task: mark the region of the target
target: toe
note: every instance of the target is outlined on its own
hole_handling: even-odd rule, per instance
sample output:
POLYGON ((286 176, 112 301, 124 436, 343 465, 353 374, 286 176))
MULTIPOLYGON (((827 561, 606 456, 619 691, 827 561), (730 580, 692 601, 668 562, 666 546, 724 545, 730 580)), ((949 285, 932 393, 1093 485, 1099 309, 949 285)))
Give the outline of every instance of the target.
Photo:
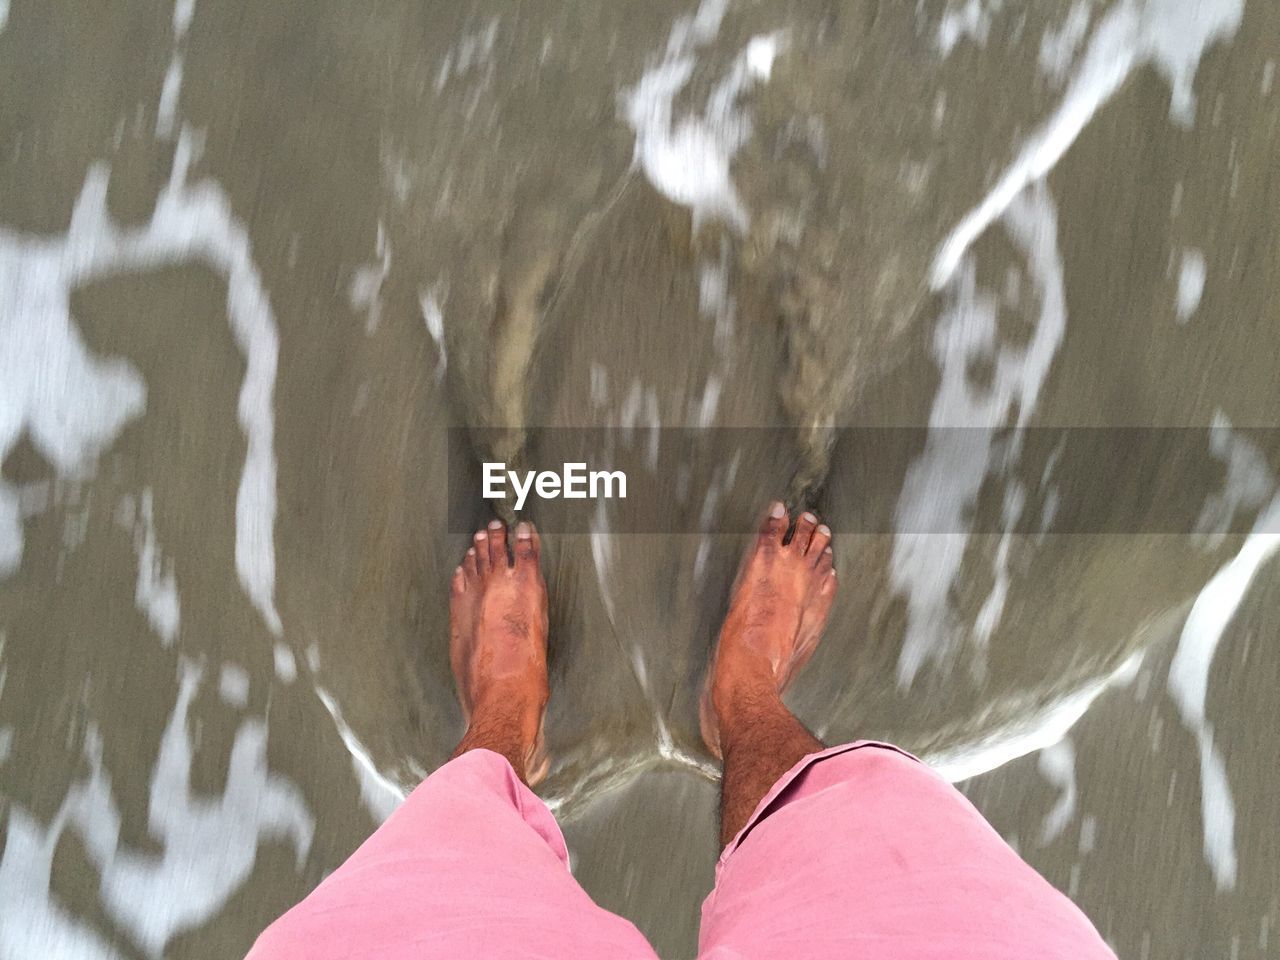
POLYGON ((828 547, 822 553, 817 565, 817 572, 820 579, 819 592, 824 596, 833 594, 837 585, 836 571, 834 567, 832 548, 828 547))
POLYGON ((455 569, 450 585, 452 594, 461 594, 465 592, 466 588, 466 578, 464 568, 460 565, 455 569))
POLYGON ((539 545, 534 529, 530 523, 523 521, 516 526, 514 551, 516 566, 521 569, 531 564, 536 566, 539 554, 539 545))
POLYGON ((773 502, 760 530, 761 541, 779 546, 788 526, 787 512, 784 504, 780 501, 773 502))
POLYGON ((477 550, 473 547, 469 547, 464 557, 462 566, 464 570, 465 575, 469 577, 474 577, 478 574, 477 557, 477 550))
POLYGON ((805 511, 796 522, 796 527, 789 545, 801 555, 808 551, 813 534, 818 522, 816 515, 811 512, 805 511))
POLYGON ((509 566, 506 545, 506 527, 500 520, 491 520, 488 526, 489 560, 491 568, 496 570, 505 568, 509 566))
POLYGON ((477 571, 482 575, 488 572, 490 567, 488 537, 486 530, 479 530, 474 535, 474 548, 476 555, 476 559, 477 571))
POLYGON ((824 577, 834 570, 834 560, 832 548, 828 546, 822 550, 817 559, 815 566, 816 572, 819 577, 824 577))
POLYGON ((818 561, 830 544, 832 534, 830 528, 825 524, 819 524, 814 531, 810 540, 808 548, 808 555, 818 561))
POLYGON ((819 591, 821 598, 828 599, 833 597, 838 585, 838 580, 835 569, 831 568, 825 575, 819 591))

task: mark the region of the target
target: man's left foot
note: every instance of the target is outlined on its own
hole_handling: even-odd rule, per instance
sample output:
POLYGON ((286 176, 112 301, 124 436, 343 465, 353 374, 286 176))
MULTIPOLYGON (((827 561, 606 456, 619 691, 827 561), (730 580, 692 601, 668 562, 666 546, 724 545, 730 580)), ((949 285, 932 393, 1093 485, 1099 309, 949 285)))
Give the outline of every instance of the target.
POLYGON ((518 773, 531 785, 545 777, 548 765, 541 726, 548 695, 546 648, 548 625, 546 586, 539 567, 540 539, 530 524, 520 523, 508 557, 508 530, 502 522, 495 520, 477 534, 450 583, 450 659, 468 731, 464 744, 487 747, 508 756, 518 773))

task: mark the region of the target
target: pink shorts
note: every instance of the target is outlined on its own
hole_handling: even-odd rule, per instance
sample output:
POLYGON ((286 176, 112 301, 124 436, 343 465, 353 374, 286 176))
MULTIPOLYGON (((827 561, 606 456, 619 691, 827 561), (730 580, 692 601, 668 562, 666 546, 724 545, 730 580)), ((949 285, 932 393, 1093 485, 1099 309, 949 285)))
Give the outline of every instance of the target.
MULTIPOLYGON (((1022 861, 960 793, 915 758, 887 744, 857 742, 806 756, 774 785, 718 862, 715 888, 703 904, 699 956, 708 960, 754 960, 758 958, 893 958, 897 960, 1114 960, 1114 955, 1079 909, 1022 861)), ((433 773, 343 865, 261 935, 247 960, 490 960, 519 957, 553 960, 655 960, 652 948, 631 923, 598 907, 572 878, 562 833, 544 804, 518 780, 507 761, 491 751, 469 751, 433 773)))

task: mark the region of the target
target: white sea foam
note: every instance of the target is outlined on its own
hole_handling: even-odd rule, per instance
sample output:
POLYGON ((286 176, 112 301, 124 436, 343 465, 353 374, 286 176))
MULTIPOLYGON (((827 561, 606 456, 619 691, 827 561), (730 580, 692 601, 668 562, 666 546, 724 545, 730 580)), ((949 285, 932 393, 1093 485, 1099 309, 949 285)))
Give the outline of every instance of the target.
POLYGON ((420 290, 420 307, 426 328, 438 352, 436 372, 437 379, 442 378, 447 368, 447 348, 444 335, 444 320, 437 288, 420 290))
POLYGON ((102 894, 112 915, 131 931, 136 941, 151 955, 159 956, 171 936, 197 925, 212 916, 251 873, 260 838, 281 837, 291 841, 299 867, 310 850, 315 824, 295 786, 268 771, 266 760, 266 726, 260 719, 245 720, 238 729, 231 748, 224 795, 215 799, 192 793, 190 785, 193 745, 188 712, 201 675, 199 669, 184 662, 175 710, 164 734, 151 782, 148 822, 151 834, 165 847, 160 855, 121 851, 119 844, 119 820, 99 758, 93 764, 93 779, 67 795, 91 856, 102 870, 102 894))
POLYGON ((285 684, 292 684, 297 676, 297 667, 296 660, 291 649, 282 641, 276 641, 273 645, 273 661, 275 677, 285 684))
POLYGON ((239 665, 231 663, 225 663, 221 665, 219 676, 219 698, 227 705, 237 709, 244 709, 248 703, 250 687, 250 677, 247 671, 239 665))
POLYGON ((91 723, 84 744, 89 776, 73 785, 47 829, 20 812, 18 834, 13 833, 13 818, 0 867, 0 942, 6 956, 95 957, 114 955, 91 930, 58 906, 50 890, 50 857, 66 830, 74 830, 99 875, 101 898, 108 914, 149 957, 160 957, 171 938, 210 919, 245 881, 253 869, 260 839, 284 839, 292 844, 299 868, 309 852, 315 824, 295 786, 266 768, 266 726, 258 719, 243 721, 235 735, 228 764, 225 792, 218 798, 192 792, 190 782, 194 745, 189 712, 200 678, 199 668, 184 660, 175 708, 163 735, 148 798, 148 830, 161 852, 138 852, 122 845, 121 819, 102 759, 102 740, 96 726, 91 723))
POLYGON ((190 780, 194 746, 188 711, 200 680, 200 669, 184 661, 175 709, 164 733, 151 781, 148 823, 151 835, 164 845, 161 854, 128 852, 120 847, 119 822, 106 774, 101 769, 100 748, 90 755, 92 778, 69 792, 67 802, 92 858, 100 868, 102 895, 110 913, 127 928, 149 955, 159 956, 170 938, 207 920, 250 875, 261 837, 291 840, 299 867, 309 852, 315 825, 297 788, 266 768, 266 725, 259 719, 244 720, 234 737, 223 796, 211 799, 191 791, 190 780))
MULTIPOLYGON (((11 752, 14 733, 12 728, 0 726, 0 765, 4 764, 9 758, 11 752)), ((0 696, 3 692, 7 678, 7 668, 4 662, 3 658, 6 641, 6 631, 0 627, 0 696)))
POLYGON ((346 721, 336 700, 328 690, 317 686, 316 692, 319 699, 332 718, 339 734, 350 755, 359 786, 362 801, 370 815, 380 824, 395 810, 408 794, 408 790, 379 771, 370 753, 346 721))
POLYGON ((1053 842, 1063 833, 1075 814, 1078 794, 1078 786, 1075 765, 1075 750, 1070 737, 1065 737, 1060 741, 1041 750, 1038 759, 1038 768, 1042 776, 1059 789, 1059 797, 1043 822, 1040 837, 1040 845, 1046 846, 1053 842))
MULTIPOLYGON (((96 259, 104 245, 84 215, 79 215, 65 238, 53 239, 23 236, 0 228, 0 372, 0 462, 25 433, 60 475, 77 475, 87 470, 100 451, 112 442, 123 427, 145 409, 146 388, 133 366, 120 358, 100 359, 89 353, 70 317, 71 286, 98 273, 96 259)), ((0 577, 14 570, 22 558, 23 536, 17 492, 0 480, 0 577)))
POLYGON ((699 312, 704 315, 718 319, 733 312, 735 308, 734 301, 729 291, 729 282, 726 259, 722 258, 719 262, 705 262, 699 266, 699 312))
MULTIPOLYGON (((963 637, 950 602, 970 539, 965 526, 984 482, 996 459, 995 434, 1017 410, 1016 427, 1024 427, 1035 411, 1040 392, 1062 340, 1067 322, 1063 265, 1058 248, 1056 208, 1045 184, 1037 182, 1009 205, 1004 220, 1008 234, 1025 257, 1025 268, 1039 296, 1039 311, 1032 337, 1024 346, 997 341, 998 296, 977 286, 975 265, 966 261, 949 291, 949 302, 935 329, 933 348, 942 376, 931 410, 925 449, 906 473, 896 512, 896 535, 890 562, 890 584, 907 599, 907 625, 898 665, 898 684, 909 686, 924 663, 944 659, 963 637), (976 359, 992 360, 993 372, 989 386, 971 383, 967 367, 976 359)), ((1005 576, 1010 543, 1002 543, 996 553, 995 584, 979 615, 974 639, 983 645, 999 624, 1008 587, 1005 576)), ((1021 499, 1006 500, 1006 526, 1015 522, 1021 511, 1021 499)), ((1006 459, 1017 459, 1016 436, 1006 459)))
POLYGON ((985 675, 985 652, 994 633, 1002 618, 1011 582, 1009 562, 1014 536, 1013 531, 1021 516, 1026 497, 1023 484, 1011 481, 1006 490, 1002 514, 1002 522, 1005 530, 997 546, 993 560, 993 583, 974 620, 973 638, 979 657, 975 662, 975 673, 980 677, 985 675))
POLYGON ((180 41, 184 39, 194 15, 195 0, 175 0, 172 21, 175 38, 180 41))
POLYGON ((1108 688, 1128 684, 1136 675, 1144 654, 1140 651, 1130 657, 1109 675, 1092 681, 1077 689, 1048 703, 1040 709, 1017 718, 1005 726, 978 739, 947 750, 926 754, 922 758, 942 776, 952 782, 959 782, 986 773, 1023 756, 1049 747, 1062 741, 1099 696, 1108 688))
POLYGON ((172 646, 177 637, 180 626, 180 601, 172 561, 164 558, 157 541, 154 522, 152 489, 148 487, 143 492, 136 505, 129 501, 122 504, 131 508, 121 512, 128 514, 126 526, 131 529, 138 570, 135 592, 135 605, 147 618, 153 630, 166 648, 172 646))
POLYGON ((0 864, 0 956, 8 958, 48 958, 52 960, 116 960, 120 955, 89 925, 58 902, 51 892, 52 860, 67 821, 65 805, 46 828, 20 805, 12 804, 8 809, 4 849, 0 864))
POLYGON ((1226 477, 1220 490, 1208 496, 1197 519, 1196 533, 1205 538, 1208 548, 1216 548, 1231 529, 1235 516, 1240 509, 1253 510, 1262 507, 1277 488, 1277 480, 1270 468, 1266 456, 1249 435, 1235 431, 1225 413, 1219 409, 1215 414, 1210 433, 1210 450, 1214 457, 1226 465, 1226 477))
POLYGON ((731 178, 730 168, 735 155, 751 134, 751 120, 737 102, 755 83, 768 80, 782 41, 782 33, 754 36, 735 59, 728 72, 711 93, 702 112, 676 117, 674 100, 692 78, 697 51, 716 37, 727 8, 727 0, 703 0, 695 14, 679 18, 674 24, 662 59, 645 72, 637 84, 622 93, 624 117, 635 133, 635 161, 652 185, 667 198, 692 210, 695 228, 704 221, 721 218, 739 230, 745 229, 749 218, 731 178))
POLYGON ((500 22, 499 18, 493 16, 484 27, 464 33, 447 51, 439 69, 434 85, 437 93, 443 91, 451 77, 462 77, 474 69, 491 68, 494 48, 498 33, 500 22))
POLYGON ((382 306, 382 288, 390 272, 391 262, 391 251, 384 224, 380 220, 377 226, 375 251, 378 258, 377 262, 360 266, 355 272, 348 288, 349 302, 354 309, 364 312, 366 320, 365 325, 366 334, 373 334, 379 325, 382 306))
POLYGON ((597 500, 597 508, 591 524, 590 541, 593 564, 602 601, 611 626, 616 624, 616 620, 612 589, 614 557, 613 540, 609 528, 608 514, 605 499, 597 500))
POLYGON ((984 46, 988 37, 992 17, 1000 11, 1004 0, 961 0, 959 4, 951 5, 944 11, 935 35, 935 43, 944 56, 949 54, 963 38, 967 38, 984 46))
MULTIPOLYGON (((0 479, 0 580, 18 567, 21 560, 23 544, 22 519, 18 492, 0 479)), ((5 449, 0 445, 0 452, 5 449)))
POLYGON ((1066 17, 1058 28, 1046 30, 1040 42, 1039 65, 1044 73, 1059 83, 1065 80, 1089 26, 1092 10, 1089 0, 1075 0, 1066 17))
POLYGON ((713 374, 708 377, 702 395, 698 404, 698 426, 705 429, 710 427, 714 424, 723 385, 720 377, 713 374))
POLYGON ((1244 0, 1121 0, 1102 17, 1057 108, 1027 141, 981 202, 954 228, 939 248, 931 272, 931 285, 938 290, 947 284, 973 242, 1008 208, 1027 185, 1044 177, 1058 162, 1099 109, 1111 99, 1136 67, 1150 63, 1163 74, 1171 89, 1170 118, 1186 127, 1194 120, 1195 102, 1193 84, 1200 59, 1213 41, 1234 35, 1243 14, 1244 0))
POLYGON ((1206 278, 1206 262, 1202 252, 1188 247, 1182 253, 1178 282, 1176 304, 1176 314, 1178 322, 1184 324, 1188 322, 1200 306, 1206 278))
MULTIPOLYGON (((146 387, 134 367, 121 358, 96 359, 85 347, 71 318, 70 297, 74 288, 101 277, 191 263, 204 263, 222 275, 227 284, 228 322, 248 365, 239 395, 238 420, 248 443, 236 501, 235 565, 242 587, 274 634, 282 630, 273 599, 275 574, 274 525, 276 506, 272 400, 278 352, 278 335, 270 303, 253 259, 247 229, 235 218, 226 194, 213 181, 186 182, 195 139, 185 130, 177 142, 171 179, 159 194, 150 222, 141 227, 118 227, 111 219, 106 203, 109 167, 95 163, 88 172, 66 234, 60 237, 29 236, 0 229, 0 394, 0 460, 25 432, 60 475, 74 476, 91 470, 96 458, 145 407, 146 387)), ((0 485, 0 576, 12 571, 22 556, 22 531, 12 491, 0 485)))
POLYGON ((776 34, 754 36, 749 42, 743 53, 747 75, 753 79, 768 80, 771 75, 773 64, 779 52, 779 46, 780 36, 776 34))
POLYGON ((156 128, 157 136, 167 139, 173 135, 178 113, 178 105, 184 70, 184 59, 180 53, 175 52, 166 70, 162 84, 160 97, 157 109, 156 128))
POLYGON ((175 0, 172 21, 174 37, 174 49, 163 80, 157 110, 156 135, 167 140, 172 137, 176 129, 181 88, 185 70, 183 48, 185 39, 194 15, 194 0, 175 0))
POLYGON ((1196 738, 1200 758, 1204 856, 1221 891, 1235 887, 1237 875, 1237 855, 1234 835, 1235 809, 1223 758, 1214 741, 1212 723, 1207 719, 1206 710, 1210 671, 1217 648, 1258 571, 1280 548, 1280 499, 1278 494, 1260 515, 1237 555, 1218 571, 1198 595, 1184 625, 1168 676, 1168 687, 1186 727, 1196 738))

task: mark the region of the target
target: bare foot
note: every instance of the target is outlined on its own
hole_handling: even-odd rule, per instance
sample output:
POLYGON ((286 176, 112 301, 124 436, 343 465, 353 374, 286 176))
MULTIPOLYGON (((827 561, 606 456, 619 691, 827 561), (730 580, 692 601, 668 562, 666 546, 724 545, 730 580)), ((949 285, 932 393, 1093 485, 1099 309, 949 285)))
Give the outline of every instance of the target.
POLYGON ((509 560, 506 525, 494 519, 486 530, 479 530, 450 583, 450 659, 468 732, 454 755, 482 746, 507 756, 516 772, 531 786, 545 776, 548 766, 542 734, 542 721, 548 694, 546 647, 548 626, 546 585, 539 568, 540 540, 530 524, 519 523, 509 560))
POLYGON ((834 597, 837 583, 830 544, 831 530, 807 511, 798 518, 791 542, 782 543, 790 522, 783 504, 775 501, 743 563, 708 674, 700 706, 701 733, 712 754, 721 756, 720 729, 742 697, 780 694, 809 659, 820 640, 834 597))

